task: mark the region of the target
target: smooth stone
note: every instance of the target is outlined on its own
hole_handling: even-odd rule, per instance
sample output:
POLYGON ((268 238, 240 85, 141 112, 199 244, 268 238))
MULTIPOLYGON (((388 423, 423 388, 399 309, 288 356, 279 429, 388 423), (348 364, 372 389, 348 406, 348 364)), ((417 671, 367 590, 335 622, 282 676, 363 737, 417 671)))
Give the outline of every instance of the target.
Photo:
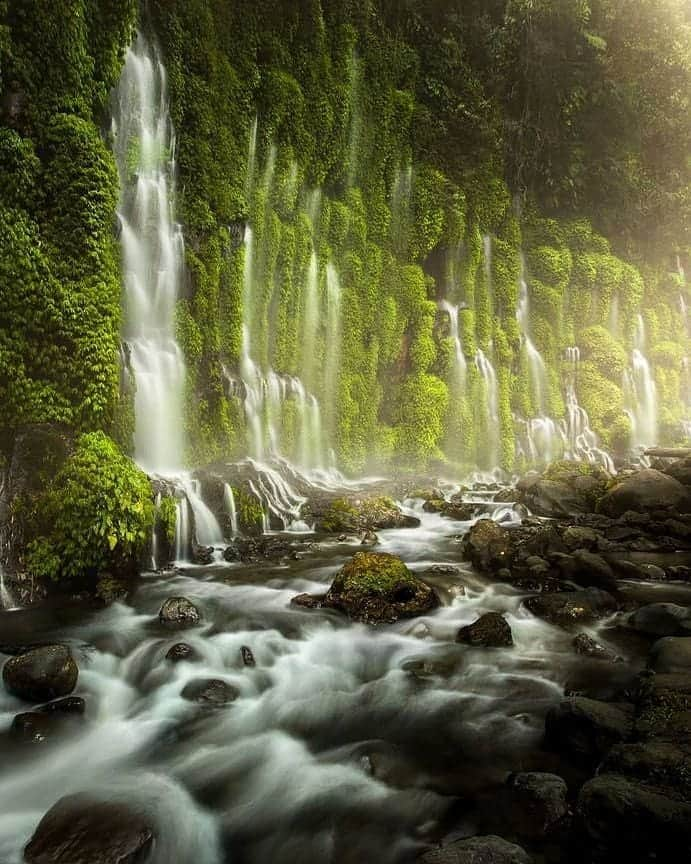
POLYGON ((586 783, 581 790, 577 807, 577 829, 583 836, 587 850, 587 861, 596 864, 611 864, 615 862, 680 862, 691 860, 691 802, 676 799, 672 790, 648 786, 640 781, 614 774, 601 774, 586 783))
POLYGON ((81 715, 85 713, 86 705, 85 700, 80 697, 68 696, 45 704, 35 709, 38 712, 46 713, 75 714, 81 715))
POLYGON ((37 648, 10 658, 3 667, 3 679, 6 689, 14 695, 27 701, 42 702, 71 694, 76 686, 79 672, 77 665, 67 647, 62 645, 50 645, 37 648))
POLYGON ((165 656, 168 661, 175 663, 185 661, 190 662, 196 659, 197 653, 193 647, 187 643, 179 642, 170 647, 165 656))
POLYGON ((546 592, 527 599, 525 603, 526 608, 535 615, 552 623, 566 625, 583 621, 590 621, 609 616, 617 610, 618 606, 617 602, 613 596, 605 591, 597 588, 588 588, 581 591, 569 592, 546 592))
POLYGON ((238 698, 239 692, 235 687, 220 679, 194 679, 185 685, 181 693, 184 699, 211 706, 223 705, 233 701, 238 698))
POLYGON ((642 607, 635 611, 629 618, 629 624, 637 631, 653 636, 681 636, 686 635, 691 636, 691 608, 671 603, 654 603, 642 607))
POLYGON ((691 637, 664 637, 655 642, 651 649, 648 665, 658 673, 667 673, 682 672, 691 670, 691 637))
POLYGON ((462 627, 457 634, 456 641, 473 646, 494 647, 505 647, 513 645, 512 631, 502 614, 490 612, 483 615, 472 624, 462 627))
POLYGON ((510 531, 490 519, 484 518, 477 521, 469 530, 465 536, 462 547, 463 557, 471 562, 474 567, 483 572, 492 572, 510 565, 513 555, 513 548, 510 531))
POLYGON ((589 767, 594 767, 611 747, 629 737, 633 730, 633 707, 625 703, 621 704, 607 703, 579 696, 563 700, 548 711, 545 722, 545 744, 548 749, 566 754, 589 767))
POLYGON ((573 644, 577 653, 591 658, 613 661, 617 658, 614 652, 608 649, 586 634, 582 633, 574 637, 573 644))
POLYGON ((36 711, 20 713, 14 717, 10 729, 12 737, 26 743, 39 744, 45 743, 55 731, 55 724, 54 717, 49 714, 36 711))
POLYGON ((417 859, 421 864, 532 864, 533 859, 523 848, 494 835, 467 838, 426 852, 417 859))
POLYGON ((667 510, 686 510, 689 505, 689 493, 686 487, 672 477, 654 469, 643 469, 616 482, 614 486, 605 493, 598 503, 598 511, 613 518, 622 516, 629 511, 648 512, 660 509, 667 510))
POLYGON ((99 801, 81 793, 62 798, 45 814, 24 851, 24 864, 144 864, 154 841, 154 829, 142 816, 122 803, 99 801))
POLYGON ((198 624, 201 619, 200 613, 194 604, 188 599, 184 597, 178 596, 168 598, 163 604, 159 612, 159 621, 164 624, 180 627, 191 626, 198 624))
POLYGON ((256 667, 256 661, 253 653, 251 649, 247 646, 241 646, 241 655, 244 666, 249 667, 256 667))
POLYGON ((322 596, 311 595, 307 593, 294 596, 290 601, 291 605, 297 606, 303 608, 312 609, 321 608, 325 596, 322 596))

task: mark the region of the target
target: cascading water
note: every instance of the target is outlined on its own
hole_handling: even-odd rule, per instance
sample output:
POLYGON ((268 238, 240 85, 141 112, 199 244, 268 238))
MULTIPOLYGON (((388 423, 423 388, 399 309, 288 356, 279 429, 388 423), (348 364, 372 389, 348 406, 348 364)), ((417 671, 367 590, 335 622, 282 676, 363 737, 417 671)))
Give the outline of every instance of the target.
POLYGON ((328 408, 328 430, 332 440, 336 431, 338 402, 339 398, 338 386, 341 358, 341 286, 338 272, 333 262, 328 262, 326 271, 327 293, 326 363, 324 377, 324 387, 325 403, 328 408))
POLYGON ((657 396, 656 387, 649 362, 645 354, 646 340, 644 318, 639 314, 634 337, 634 346, 631 356, 631 365, 624 375, 624 393, 626 410, 631 422, 631 445, 634 450, 639 450, 656 444, 658 439, 657 396))
POLYGON ((464 354, 463 349, 459 326, 459 307, 453 305, 445 300, 441 300, 440 307, 449 315, 450 335, 454 343, 454 377, 453 381, 455 393, 454 395, 462 396, 465 394, 467 374, 467 362, 464 354))
POLYGON ((564 442, 564 454, 566 458, 578 461, 585 461, 595 464, 600 464, 612 474, 616 473, 614 463, 610 455, 600 447, 597 435, 591 428, 588 413, 579 404, 576 390, 580 353, 578 346, 571 346, 566 349, 565 354, 566 365, 569 370, 569 377, 566 387, 566 418, 561 425, 561 432, 564 442))
POLYGON ((482 419, 484 438, 486 442, 486 467, 492 469, 498 466, 499 460, 499 405, 498 382, 494 367, 489 359, 481 349, 477 349, 475 357, 475 365, 482 378, 484 394, 483 405, 484 415, 482 419))
POLYGON ((17 604, 12 593, 5 583, 5 573, 1 562, 0 564, 0 610, 5 611, 11 611, 18 608, 17 604))
POLYGON ((239 522, 233 490, 229 483, 224 483, 224 505, 230 521, 231 527, 231 536, 234 537, 238 536, 239 532, 239 522))
POLYGON ((185 367, 182 353, 175 339, 175 308, 183 263, 183 241, 181 229, 173 220, 172 203, 175 169, 174 162, 175 140, 169 112, 165 70, 156 51, 140 34, 128 52, 115 99, 113 123, 114 150, 121 184, 119 214, 125 288, 125 316, 124 337, 129 349, 129 362, 136 384, 135 409, 135 458, 143 468, 152 473, 167 474, 179 469, 183 458, 183 402, 185 367))

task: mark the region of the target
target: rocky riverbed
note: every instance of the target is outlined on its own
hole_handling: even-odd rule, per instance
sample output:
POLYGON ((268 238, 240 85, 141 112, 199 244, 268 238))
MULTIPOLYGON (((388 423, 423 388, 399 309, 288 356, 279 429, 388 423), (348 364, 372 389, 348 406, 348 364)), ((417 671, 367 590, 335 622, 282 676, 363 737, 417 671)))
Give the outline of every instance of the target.
POLYGON ((459 489, 426 478, 312 502, 318 532, 238 539, 218 561, 146 573, 122 595, 85 603, 82 597, 50 596, 41 605, 1 614, 4 688, 0 691, 0 746, 4 768, 0 789, 0 861, 12 864, 151 862, 266 864, 378 862, 439 864, 680 861, 691 855, 691 463, 668 458, 645 470, 610 478, 599 470, 561 464, 512 486, 489 483, 459 489))

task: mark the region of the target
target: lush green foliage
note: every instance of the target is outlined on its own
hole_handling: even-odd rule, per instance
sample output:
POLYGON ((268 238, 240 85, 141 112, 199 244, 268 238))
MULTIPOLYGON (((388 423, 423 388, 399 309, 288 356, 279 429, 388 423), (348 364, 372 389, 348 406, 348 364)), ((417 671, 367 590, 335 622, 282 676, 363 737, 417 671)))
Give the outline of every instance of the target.
POLYGON ((29 572, 39 577, 82 579, 94 579, 103 572, 110 571, 120 575, 130 574, 137 566, 153 525, 154 511, 151 488, 147 477, 104 433, 96 432, 81 436, 74 452, 35 504, 33 523, 37 535, 28 545, 26 565, 29 572))

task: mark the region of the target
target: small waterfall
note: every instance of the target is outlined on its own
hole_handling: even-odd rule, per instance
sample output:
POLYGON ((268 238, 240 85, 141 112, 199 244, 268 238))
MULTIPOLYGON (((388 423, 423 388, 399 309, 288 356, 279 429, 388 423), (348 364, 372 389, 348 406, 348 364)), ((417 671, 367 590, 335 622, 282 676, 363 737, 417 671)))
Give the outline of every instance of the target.
POLYGON ((336 430, 337 413, 339 396, 338 387, 341 358, 341 288, 339 274, 333 263, 329 261, 326 272, 327 294, 326 360, 324 376, 324 393, 325 403, 328 407, 328 428, 331 438, 336 430))
POLYGON ((519 281, 519 297, 516 315, 520 327, 522 347, 527 362, 534 403, 540 418, 546 419, 548 386, 547 370, 541 354, 534 344, 530 335, 530 317, 529 294, 525 270, 525 262, 523 254, 521 254, 521 265, 519 281))
POLYGON ((578 370, 580 362, 580 349, 577 345, 565 348, 565 360, 568 370, 569 377, 566 387, 566 418, 562 423, 560 429, 564 443, 564 456, 568 459, 588 462, 592 464, 600 464, 612 474, 616 473, 614 463, 610 455, 599 446, 599 438, 591 428, 588 414, 584 408, 579 404, 576 389, 578 370))
POLYGON ((645 355, 646 337, 643 318, 639 314, 634 339, 634 346, 631 356, 631 367, 624 372, 624 391, 626 411, 631 421, 632 432, 631 437, 631 445, 634 450, 656 445, 658 440, 657 417, 657 392, 650 364, 645 355))
POLYGON ((317 356, 317 339, 321 315, 321 305, 319 289, 319 264, 316 252, 312 251, 308 271, 305 294, 302 334, 302 347, 301 375, 307 387, 313 387, 315 375, 315 360, 317 356))
POLYGON ((198 545, 208 547, 215 547, 223 544, 224 539, 223 533, 217 520, 213 513, 202 498, 199 481, 194 479, 186 479, 182 485, 188 501, 194 516, 194 535, 198 545))
POLYGON ((192 539, 190 513, 188 498, 184 495, 178 499, 176 509, 175 561, 180 562, 189 560, 192 539))
POLYGON ((445 300, 441 300, 440 307, 449 315, 450 333, 451 337, 454 343, 454 355, 455 359, 454 370, 454 383, 458 392, 458 395, 463 396, 466 388, 467 370, 467 362, 463 350, 462 341, 460 336, 459 321, 459 307, 453 305, 445 300))
POLYGON ((230 520, 231 526, 231 533, 232 537, 238 536, 239 532, 238 518, 233 490, 229 483, 224 483, 224 504, 230 520))
POLYGON ((266 465, 249 460, 256 472, 256 483, 248 482, 254 495, 262 504, 264 515, 264 534, 270 530, 269 519, 269 514, 273 515, 281 524, 284 530, 307 531, 311 530, 300 518, 301 510, 307 499, 297 493, 283 476, 276 470, 266 465))
POLYGON ((483 380, 484 394, 484 411, 485 415, 483 419, 486 446, 487 466, 492 469, 498 466, 499 458, 499 404, 498 383, 495 370, 491 362, 481 349, 477 349, 475 357, 475 364, 483 380))
POLYGON ((158 516, 160 509, 162 497, 160 492, 158 492, 155 497, 155 510, 154 529, 151 533, 151 566, 154 571, 157 569, 158 555, 158 535, 156 529, 156 523, 158 520, 158 516))
POLYGON ((2 564, 0 561, 0 610, 5 611, 12 611, 19 608, 12 593, 5 583, 5 572, 2 564))
POLYGON ((119 173, 121 192, 119 211, 124 278, 125 310, 124 338, 129 347, 129 361, 136 383, 135 410, 135 458, 147 472, 164 474, 174 472, 182 464, 185 366, 182 353, 175 339, 175 309, 184 258, 182 231, 174 222, 172 210, 175 140, 169 113, 166 73, 156 51, 140 34, 128 52, 115 99, 113 123, 114 151, 119 173))

